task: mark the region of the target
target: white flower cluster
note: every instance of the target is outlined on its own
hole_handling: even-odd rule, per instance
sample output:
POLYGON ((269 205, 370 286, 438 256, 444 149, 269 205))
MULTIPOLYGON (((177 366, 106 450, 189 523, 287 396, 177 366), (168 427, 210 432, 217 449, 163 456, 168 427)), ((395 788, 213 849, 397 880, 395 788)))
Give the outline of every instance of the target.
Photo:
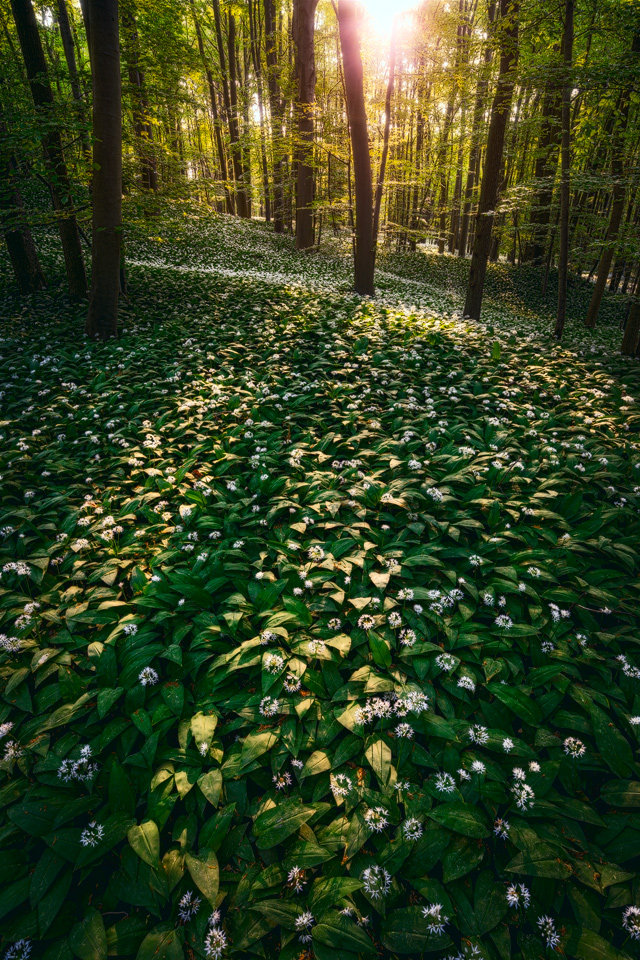
POLYGON ((74 780, 86 783, 91 781, 98 771, 98 765, 91 762, 92 750, 90 744, 81 746, 79 759, 75 760, 67 759, 63 760, 58 770, 58 777, 65 782, 69 782, 74 780))
POLYGON ((383 697, 369 698, 364 705, 357 708, 354 714, 355 722, 362 725, 381 719, 397 716, 404 717, 409 713, 420 714, 428 709, 428 696, 420 691, 408 691, 402 695, 390 694, 383 697))

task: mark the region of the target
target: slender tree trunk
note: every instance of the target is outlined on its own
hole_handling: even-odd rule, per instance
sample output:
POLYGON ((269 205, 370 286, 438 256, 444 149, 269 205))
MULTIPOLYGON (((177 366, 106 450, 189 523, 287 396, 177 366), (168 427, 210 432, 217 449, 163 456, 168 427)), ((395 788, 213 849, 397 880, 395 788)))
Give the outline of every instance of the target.
POLYGON ((395 75, 396 52, 397 18, 395 16, 392 27, 389 55, 389 73, 385 101, 385 121, 382 153, 375 194, 375 199, 373 219, 373 240, 374 258, 377 251, 377 244, 379 229, 380 211, 384 185, 389 146, 391 119, 392 100, 395 75))
POLYGON ((122 138, 118 0, 89 0, 92 45, 91 56, 93 84, 93 225, 91 293, 85 331, 90 338, 104 340, 117 335, 117 317, 120 279, 122 236, 122 138))
POLYGON ((555 335, 559 340, 563 334, 566 317, 568 273, 570 200, 571 127, 571 73, 573 58, 574 18, 574 0, 565 0, 565 19, 563 41, 564 74, 562 93, 562 128, 560 206, 560 227, 557 314, 555 328, 555 335))
POLYGON ((373 185, 364 94, 363 74, 356 0, 338 0, 337 8, 347 108, 354 167, 356 217, 355 230, 355 271, 354 286, 357 294, 374 296, 374 267, 375 263, 373 237, 373 185))
POLYGON ((60 129, 53 124, 53 93, 49 82, 46 62, 38 30, 37 22, 31 0, 11 0, 12 9, 34 105, 43 121, 44 132, 41 139, 51 181, 51 191, 62 247, 69 290, 72 296, 86 297, 87 287, 85 268, 66 164, 64 158, 60 129))
MULTIPOLYGON (((256 86, 260 131, 260 148, 263 184, 265 203, 265 218, 267 223, 271 223, 271 197, 266 146, 266 135, 264 111, 264 104, 262 78, 262 69, 257 18, 253 12, 253 0, 249 0, 249 18, 251 45, 251 52, 256 80, 256 86)), ((255 0, 257 8, 259 0, 255 0)))
POLYGON ((315 121, 314 115, 316 74, 314 42, 314 21, 318 0, 294 0, 294 30, 296 49, 296 73, 298 80, 298 95, 296 107, 298 141, 296 153, 297 165, 296 228, 296 245, 299 250, 310 249, 314 243, 313 206, 314 194, 313 144, 315 121))
POLYGON ((233 214, 233 200, 229 189, 226 159, 220 126, 220 122, 217 107, 215 86, 211 69, 205 53, 200 25, 196 13, 195 5, 192 0, 191 5, 200 56, 206 76, 211 108, 213 129, 221 175, 224 184, 225 202, 227 213, 233 214))
MULTIPOLYGON (((21 294, 27 294, 46 288, 46 281, 40 265, 32 235, 24 213, 22 198, 16 183, 17 163, 11 153, 0 146, 0 206, 3 210, 1 228, 16 280, 21 294)), ((2 106, 0 102, 0 143, 6 139, 8 131, 2 116, 2 106)))
MULTIPOLYGON (((484 49, 484 64, 481 68, 477 84, 472 125, 470 154, 465 191, 465 198, 460 227, 459 252, 459 257, 465 257, 467 252, 471 208, 474 187, 476 180, 476 169, 479 163, 480 147, 480 129, 485 111, 485 104, 488 88, 488 70, 492 58, 492 54, 490 38, 487 38, 484 49)), ((492 26, 495 18, 495 0, 489 0, 488 9, 488 23, 492 26)))
POLYGON ((273 208, 274 230, 278 234, 284 232, 284 193, 283 174, 284 170, 283 151, 283 127, 284 107, 281 96, 279 76, 275 5, 274 0, 264 0, 265 32, 265 40, 267 68, 267 80, 270 106, 272 137, 273 169, 273 208))
POLYGON ((476 228, 464 309, 464 315, 479 321, 488 258, 490 250, 492 225, 498 198, 505 134, 514 88, 514 76, 518 55, 518 32, 519 0, 500 0, 501 24, 501 53, 500 68, 496 91, 492 107, 478 211, 476 228))
MULTIPOLYGON (((624 137, 628 122, 630 107, 631 88, 629 84, 622 93, 619 108, 619 119, 613 135, 611 169, 614 182, 613 187, 609 223, 605 239, 605 245, 599 261, 596 280, 585 323, 587 328, 594 328, 605 289, 624 212, 626 187, 624 175, 624 137)), ((632 46, 633 61, 637 63, 640 52, 640 31, 634 35, 632 46)))
POLYGON ((76 106, 79 122, 81 126, 80 135, 83 153, 87 161, 91 155, 91 148, 87 131, 87 123, 86 108, 80 84, 76 60, 74 43, 67 9, 66 0, 58 0, 58 23, 69 76, 73 99, 76 106))
POLYGON ((562 102, 561 89, 556 81, 549 81, 545 91, 542 107, 541 127, 536 154, 534 177, 538 184, 536 193, 533 197, 529 225, 531 237, 525 249, 524 260, 538 266, 542 264, 545 252, 551 212, 551 208, 558 157, 558 147, 561 139, 562 121, 562 102))
POLYGON ((621 346, 621 354, 628 356, 635 356, 638 350, 640 338, 640 303, 636 302, 631 305, 625 328, 621 346))
POLYGON ((250 213, 246 179, 243 167, 242 146, 240 140, 237 93, 236 34, 235 16, 229 11, 228 20, 228 51, 230 108, 229 121, 231 144, 231 154, 236 184, 236 208, 238 215, 242 218, 250 218, 250 213))
MULTIPOLYGON (((158 189, 157 168, 153 151, 153 127, 150 121, 150 111, 144 72, 141 65, 141 52, 136 20, 135 0, 125 0, 126 8, 122 14, 123 36, 123 45, 131 91, 136 148, 139 158, 142 188, 155 193, 158 189)), ((89 3, 89 16, 91 20, 93 5, 89 3)), ((90 51, 94 48, 90 43, 90 51)))

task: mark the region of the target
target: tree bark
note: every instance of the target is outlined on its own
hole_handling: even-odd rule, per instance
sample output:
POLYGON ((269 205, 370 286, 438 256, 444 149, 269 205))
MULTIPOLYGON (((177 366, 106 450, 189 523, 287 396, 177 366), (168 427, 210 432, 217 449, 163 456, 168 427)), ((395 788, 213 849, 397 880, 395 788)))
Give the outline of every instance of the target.
POLYGON ((640 303, 636 302, 632 304, 626 324, 621 346, 621 354, 628 356, 635 356, 638 350, 640 338, 640 303))
POLYGON ((118 16, 118 0, 89 0, 91 31, 91 55, 93 86, 93 221, 91 293, 85 331, 91 338, 104 340, 117 335, 117 318, 120 278, 122 231, 122 138, 120 62, 118 16))
POLYGON ((348 119, 353 156, 355 188, 355 258, 354 285, 356 293, 366 296, 374 296, 374 270, 375 262, 373 238, 373 185, 364 94, 363 74, 356 0, 338 0, 337 9, 348 119))
POLYGON ((318 0, 294 0, 294 33, 296 49, 296 73, 298 80, 298 94, 296 107, 298 140, 296 153, 297 165, 296 226, 296 246, 300 251, 313 247, 314 239, 313 205, 314 195, 313 145, 315 122, 314 118, 316 74, 314 39, 314 21, 318 0))
POLYGON ((74 43, 67 9, 66 0, 58 0, 58 23, 69 76, 73 99, 75 104, 80 125, 80 138, 85 159, 89 161, 91 154, 91 148, 87 131, 86 105, 82 94, 76 60, 74 43))
POLYGON ((377 243, 379 228, 380 213, 388 155, 391 119, 391 107, 395 75, 396 52, 397 16, 393 21, 389 54, 389 73, 385 101, 385 122, 383 140, 383 146, 375 194, 373 221, 373 241, 374 259, 377 251, 377 243))
POLYGON ((284 169, 283 154, 283 127, 284 107, 280 93, 275 7, 274 0, 264 0, 265 32, 265 47, 267 66, 267 80, 271 119, 273 164, 273 208, 274 230, 278 234, 284 232, 284 192, 283 173, 284 169))
MULTIPOLYGON (((13 155, 7 149, 0 149, 0 206, 3 211, 1 225, 3 235, 16 280, 21 294, 27 294, 46 288, 46 281, 40 265, 32 235, 23 211, 22 199, 15 180, 17 164, 13 155)), ((8 131, 2 116, 2 106, 0 102, 0 142, 6 139, 8 131)))
MULTIPOLYGON (((488 89, 488 71, 492 57, 491 41, 488 36, 484 49, 484 64, 481 68, 477 83, 472 124, 471 143, 465 191, 465 198, 460 227, 459 250, 459 257, 465 257, 467 252, 471 206, 480 151, 480 129, 485 111, 485 101, 488 89)), ((489 0, 488 9, 488 20, 491 28, 495 18, 495 0, 489 0)))
MULTIPOLYGON (((260 129, 261 133, 260 140, 260 148, 263 184, 265 203, 265 218, 267 223, 271 223, 271 193, 269 179, 266 145, 267 136, 265 127, 261 56, 260 51, 260 36, 258 30, 257 16, 253 11, 254 0, 250 0, 248 5, 251 48, 251 52, 256 80, 256 88, 260 129)), ((255 0, 257 13, 258 0, 255 0)))
POLYGON ((536 153, 534 176, 538 184, 537 192, 533 198, 529 223, 531 237, 525 249, 524 260, 538 266, 542 265, 545 255, 553 195, 555 174, 558 162, 558 149, 562 127, 562 96, 557 82, 550 80, 545 90, 542 108, 540 133, 536 153))
POLYGON ((560 225, 557 314, 554 335, 560 340, 563 334, 566 317, 568 273, 570 200, 571 127, 571 71, 573 59, 574 21, 574 0, 565 0, 565 18, 563 40, 564 72, 562 94, 561 180, 560 191, 560 225))
POLYGON ((52 116, 54 100, 34 10, 31 0, 10 0, 34 105, 43 122, 44 131, 41 141, 51 181, 51 193, 61 241, 69 290, 72 296, 86 297, 87 291, 86 274, 66 164, 64 157, 60 129, 54 125, 52 116))
POLYGON ((518 30, 519 0, 500 0, 501 57, 499 75, 491 113, 473 249, 464 310, 464 315, 478 321, 480 317, 484 283, 491 242, 492 226, 499 190, 505 134, 514 88, 514 74, 518 57, 518 30))
MULTIPOLYGON (((619 119, 613 133, 611 167, 612 175, 614 179, 609 223, 605 239, 605 245, 599 260, 595 285, 585 323, 586 328, 594 328, 605 289, 614 253, 619 230, 624 211, 626 188, 624 173, 624 139, 630 111, 631 85, 627 85, 622 93, 619 108, 619 119)), ((640 31, 634 35, 631 49, 633 60, 637 62, 640 51, 640 31)))
MULTIPOLYGON (((122 13, 123 39, 123 47, 131 90, 136 147, 139 157, 142 188, 153 193, 158 191, 157 168, 153 152, 153 127, 150 121, 150 112, 144 72, 141 65, 141 52, 136 20, 135 0, 128 0, 126 10, 122 13)), ((92 4, 89 2, 89 16, 91 20, 92 4)), ((94 49, 91 39, 90 50, 94 49)))
POLYGON ((200 25, 196 13, 195 5, 192 0, 191 5, 199 51, 206 77, 209 94, 212 117, 212 122, 221 175, 224 184, 225 202, 227 213, 234 214, 233 201, 228 184, 228 176, 225 151, 221 131, 216 99, 216 94, 212 71, 205 53, 200 25))
POLYGON ((237 94, 236 34, 235 16, 229 10, 228 21, 228 50, 230 106, 229 123, 231 143, 231 154, 236 184, 236 209, 239 216, 246 219, 251 217, 249 199, 245 173, 243 166, 242 146, 240 140, 237 94))

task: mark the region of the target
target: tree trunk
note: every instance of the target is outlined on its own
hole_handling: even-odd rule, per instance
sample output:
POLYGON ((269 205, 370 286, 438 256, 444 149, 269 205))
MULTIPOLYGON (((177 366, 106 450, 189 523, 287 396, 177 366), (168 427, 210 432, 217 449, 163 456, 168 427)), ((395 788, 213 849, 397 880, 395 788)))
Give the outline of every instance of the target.
MULTIPOLYGON (((153 127, 150 121, 150 113, 144 72, 141 66, 141 52, 136 20, 135 0, 128 0, 127 8, 122 15, 123 35, 123 45, 131 91, 136 148, 139 158, 142 188, 155 193, 158 189, 156 160, 153 155, 153 127)), ((91 20, 93 5, 89 3, 89 16, 91 20)), ((93 42, 91 41, 89 50, 93 51, 93 42)))
POLYGON ((66 164, 64 158, 60 129, 53 124, 53 93, 49 82, 46 61, 31 0, 10 0, 34 105, 43 122, 44 132, 41 139, 48 170, 51 180, 51 191, 62 247, 69 290, 72 296, 86 297, 87 291, 86 274, 66 164))
POLYGON ((229 190, 226 157, 221 133, 219 117, 217 107, 215 86, 211 69, 205 53, 200 25, 197 18, 195 6, 192 0, 191 5, 200 56, 206 74, 212 117, 212 122, 222 180, 224 185, 225 201, 227 213, 234 214, 232 195, 229 190))
MULTIPOLYGON (((23 211, 23 205, 20 193, 15 181, 15 175, 17 171, 17 164, 14 157, 4 149, 0 149, 0 206, 3 211, 1 225, 3 235, 16 280, 21 294, 27 294, 46 288, 46 281, 41 268, 32 235, 23 211)), ((8 132, 0 111, 0 140, 6 139, 8 132)))
POLYGON ((81 126, 80 135, 83 153, 87 161, 91 158, 91 148, 87 131, 87 124, 86 107, 81 89, 77 67, 73 38, 66 4, 66 0, 58 0, 58 23, 69 76, 73 99, 76 106, 79 122, 81 126))
MULTIPOLYGON (((631 86, 627 85, 622 93, 619 108, 620 117, 612 138, 612 158, 611 163, 612 175, 614 179, 609 223, 605 239, 605 245, 599 261, 596 280, 585 323, 587 328, 594 328, 605 289, 614 253, 617 238, 624 211, 626 187, 624 175, 624 139, 630 111, 631 86)), ((637 61, 640 53, 640 31, 634 35, 631 51, 632 55, 632 62, 637 61)))
POLYGON ((228 51, 230 108, 229 119, 229 124, 231 144, 231 154, 236 184, 236 209, 239 216, 246 219, 251 217, 245 174, 243 167, 242 146, 240 140, 238 113, 237 90, 236 39, 235 18, 231 10, 228 15, 228 51))
POLYGON ((377 251, 377 243, 379 228, 380 211, 384 185, 389 145, 391 118, 391 107, 395 75, 396 51, 397 17, 393 19, 389 56, 389 73, 385 101, 385 120, 383 146, 376 188, 373 221, 373 240, 374 258, 377 251))
POLYGON ((553 197, 554 183, 558 158, 558 146, 561 138, 562 120, 562 100, 561 91, 557 82, 551 80, 546 86, 542 107, 542 120, 535 161, 534 176, 538 184, 537 191, 533 199, 529 225, 531 236, 525 250, 524 260, 540 267, 544 259, 553 197))
POLYGON ((574 21, 574 0, 565 0, 565 19, 563 41, 564 74, 562 93, 562 128, 560 206, 560 227, 557 312, 555 328, 555 335, 559 340, 563 334, 566 316, 568 272, 570 200, 571 126, 571 71, 573 59, 574 21))
POLYGON ((273 165, 273 209, 274 231, 281 234, 284 230, 283 143, 282 145, 284 108, 280 91, 275 9, 274 0, 264 0, 265 32, 265 40, 267 68, 267 79, 271 118, 273 165))
POLYGON ((640 303, 637 302, 632 304, 625 328, 621 348, 621 354, 628 356, 635 356, 638 350, 640 338, 640 303))
POLYGON ((501 55, 499 76, 492 108, 478 209, 476 228, 464 309, 464 315, 479 321, 488 258, 490 250, 492 226, 499 190, 505 134, 514 88, 514 76, 518 55, 518 30, 519 0, 500 0, 501 24, 501 55))
POLYGON ((298 140, 296 153, 297 165, 296 226, 296 246, 298 250, 310 249, 314 243, 313 209, 314 189, 313 146, 316 73, 314 43, 314 21, 318 0, 294 0, 294 32, 296 48, 296 73, 298 80, 298 95, 296 107, 298 140))
MULTIPOLYGON (((484 49, 484 64, 481 68, 477 84, 472 125, 470 154, 465 191, 465 200, 461 219, 459 245, 459 257, 465 257, 467 252, 471 206, 480 151, 480 130, 485 110, 485 101, 488 89, 488 71, 492 56, 490 38, 487 38, 484 49)), ((488 7, 488 15, 489 25, 493 24, 495 17, 495 0, 490 0, 488 7)))
MULTIPOLYGON (((263 186, 265 201, 265 218, 267 223, 271 223, 271 199, 266 146, 267 139, 265 126, 261 60, 260 49, 260 38, 257 28, 256 17, 253 11, 253 0, 249 0, 248 6, 251 44, 251 52, 256 80, 256 86, 260 131, 260 146, 263 186)), ((259 0, 255 0, 257 6, 259 0)))
POLYGON ((90 338, 104 340, 117 335, 117 316, 120 281, 122 227, 122 140, 120 63, 118 15, 118 0, 89 0, 92 45, 91 54, 93 86, 93 224, 91 293, 85 331, 90 338))
POLYGON ((357 293, 364 296, 374 296, 374 290, 373 197, 372 175, 364 94, 363 74, 356 0, 338 0, 337 9, 347 109, 354 167, 356 220, 355 225, 355 267, 354 286, 357 293))

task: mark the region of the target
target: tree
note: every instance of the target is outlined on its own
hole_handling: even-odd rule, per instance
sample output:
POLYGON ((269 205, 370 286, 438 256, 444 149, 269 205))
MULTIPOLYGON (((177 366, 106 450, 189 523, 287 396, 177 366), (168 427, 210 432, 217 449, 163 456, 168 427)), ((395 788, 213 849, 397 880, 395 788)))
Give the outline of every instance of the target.
POLYGON ((464 315, 478 321, 480 317, 484 283, 490 250, 492 227, 501 179, 501 169, 506 127, 511 106, 514 86, 514 74, 518 57, 518 30, 519 0, 501 0, 499 29, 501 34, 500 46, 501 54, 498 80, 492 108, 477 216, 477 220, 464 309, 464 315))
POLYGON ((119 295, 122 229, 122 146, 121 91, 118 16, 118 0, 88 0, 91 29, 91 56, 93 83, 93 164, 94 168, 93 191, 93 227, 91 293, 85 331, 90 337, 104 340, 117 335, 117 316, 119 295))
POLYGON ((361 55, 356 0, 338 0, 337 9, 347 111, 352 151, 355 187, 355 233, 354 286, 357 293, 364 296, 374 296, 374 274, 375 258, 373 238, 373 195, 372 174, 364 93, 363 70, 361 55))
POLYGON ((298 93, 296 105, 298 142, 296 151, 297 167, 296 224, 296 246, 300 251, 314 246, 313 212, 314 184, 313 151, 316 72, 314 41, 314 20, 318 0, 294 0, 294 33, 296 49, 296 73, 298 80, 298 93))
POLYGON ((574 0, 565 0, 565 18, 563 36, 564 75, 562 93, 562 122, 560 208, 560 236, 558 282, 558 297, 555 335, 559 340, 563 334, 566 316, 569 248, 570 186, 571 108, 571 71, 573 55, 574 23, 574 0))
POLYGON ((87 293, 87 281, 70 183, 63 151, 61 132, 53 117, 54 98, 49 79, 46 61, 31 0, 10 0, 30 89, 34 105, 41 118, 43 131, 41 140, 50 179, 50 189, 61 241, 69 290, 72 296, 85 297, 87 293))
POLYGON ((22 295, 46 288, 46 281, 40 265, 35 245, 25 214, 22 198, 16 182, 18 166, 13 155, 7 146, 8 130, 3 118, 2 105, 0 102, 0 207, 2 211, 1 226, 4 239, 18 286, 22 295))
MULTIPOLYGON (((632 85, 628 84, 621 94, 618 109, 619 117, 615 127, 611 151, 611 171, 613 179, 613 188, 609 222, 598 266, 596 280, 585 323, 587 328, 595 328, 597 317, 608 279, 625 205, 626 185, 624 174, 624 139, 629 117, 632 85)), ((640 29, 634 35, 631 49, 633 61, 637 62, 640 51, 640 29)))
POLYGON ((395 78, 396 44, 398 20, 396 15, 393 21, 389 54, 389 72, 385 100, 385 122, 383 138, 383 145, 377 182, 376 187, 373 220, 373 238, 374 258, 376 252, 379 228, 380 212, 387 162, 391 122, 391 105, 395 78))

